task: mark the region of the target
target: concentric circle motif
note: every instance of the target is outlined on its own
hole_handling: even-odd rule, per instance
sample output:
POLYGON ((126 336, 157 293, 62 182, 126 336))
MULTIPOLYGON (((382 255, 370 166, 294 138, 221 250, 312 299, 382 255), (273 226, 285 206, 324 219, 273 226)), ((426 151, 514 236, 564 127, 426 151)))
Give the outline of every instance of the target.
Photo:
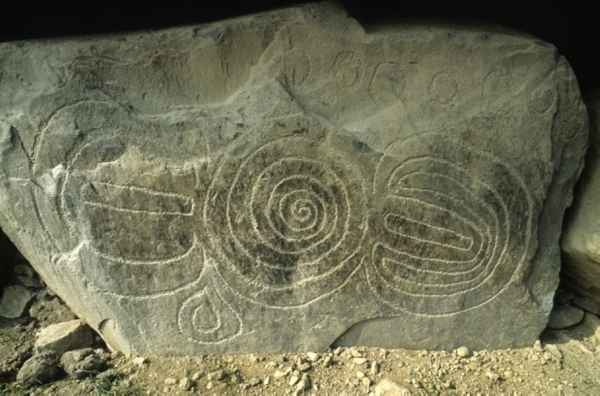
POLYGON ((479 151, 445 134, 427 133, 414 136, 392 145, 380 161, 375 176, 373 191, 379 198, 369 226, 373 240, 370 246, 371 259, 367 271, 369 285, 375 294, 386 304, 400 311, 429 316, 448 315, 476 308, 492 300, 506 288, 516 271, 524 262, 529 251, 532 229, 532 199, 522 178, 509 164, 490 154, 479 151))
POLYGON ((316 141, 302 137, 290 137, 272 141, 254 149, 247 156, 226 158, 212 182, 204 210, 205 226, 209 233, 208 243, 218 258, 218 270, 233 289, 243 296, 257 303, 271 307, 298 307, 315 301, 341 288, 360 262, 356 254, 364 237, 366 221, 365 197, 360 173, 338 153, 316 141))

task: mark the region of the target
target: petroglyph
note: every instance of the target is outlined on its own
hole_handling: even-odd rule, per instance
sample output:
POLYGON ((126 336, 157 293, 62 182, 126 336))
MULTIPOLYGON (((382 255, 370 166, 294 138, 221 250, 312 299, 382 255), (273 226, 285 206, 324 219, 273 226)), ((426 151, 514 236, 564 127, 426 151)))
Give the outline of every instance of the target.
POLYGON ((204 268, 203 249, 195 233, 195 202, 191 194, 194 187, 191 183, 186 188, 190 195, 158 190, 133 184, 137 178, 147 184, 153 184, 171 176, 158 162, 154 165, 133 164, 127 153, 138 152, 139 148, 124 136, 107 137, 81 145, 79 149, 73 152, 62 183, 58 199, 61 218, 76 240, 85 242, 79 254, 82 261, 81 271, 100 291, 123 296, 136 297, 155 296, 182 288, 199 278, 204 268), (125 181, 133 177, 134 181, 126 184, 111 182, 120 178, 125 181))
POLYGON ((208 196, 213 197, 213 202, 207 202, 204 214, 207 228, 211 236, 209 243, 224 264, 219 267, 221 273, 234 288, 252 300, 270 307, 283 307, 306 304, 339 287, 359 263, 357 252, 364 237, 365 199, 360 173, 340 155, 320 142, 300 137, 290 137, 276 140, 259 146, 244 158, 229 158, 219 171, 212 184, 208 196))
POLYGON ((544 89, 542 90, 536 90, 531 93, 530 106, 534 111, 539 113, 543 113, 547 111, 552 108, 555 103, 556 99, 556 92, 552 89, 544 89))
POLYGON ((377 236, 371 248, 371 264, 368 269, 369 282, 374 294, 396 309, 427 316, 455 314, 484 304, 494 299, 511 280, 513 274, 524 261, 532 235, 532 198, 520 175, 509 165, 500 159, 471 147, 444 134, 428 133, 417 135, 393 144, 386 152, 377 169, 373 191, 384 199, 371 220, 371 228, 377 236))
POLYGON ((369 94, 373 100, 381 104, 392 102, 400 99, 405 87, 406 81, 405 82, 406 77, 399 63, 392 62, 385 62, 377 65, 369 85, 369 94))
POLYGON ((362 75, 363 71, 363 63, 358 54, 352 51, 341 51, 336 56, 333 65, 333 71, 334 71, 336 80, 340 86, 348 88, 353 86, 358 82, 362 75))
POLYGON ((240 316, 220 295, 215 286, 207 286, 188 299, 182 304, 178 314, 178 322, 179 331, 191 341, 200 344, 216 344, 225 343, 239 336, 243 331, 243 324, 240 316))
POLYGON ((296 87, 302 85, 309 78, 311 71, 311 59, 301 50, 297 49, 293 49, 283 57, 283 71, 286 82, 292 87, 296 87))
POLYGON ((430 94, 433 100, 443 105, 449 104, 454 98, 457 94, 458 90, 458 85, 457 81, 453 78, 449 72, 443 71, 438 73, 433 77, 429 88, 430 94))
POLYGON ((408 24, 383 28, 362 26, 337 6, 323 2, 191 27, 178 27, 163 31, 9 45, 0 52, 23 71, 18 79, 0 65, 0 225, 54 291, 88 323, 113 330, 112 348, 144 354, 321 350, 333 345, 366 345, 436 349, 468 345, 471 349, 531 345, 545 326, 558 277, 560 225, 586 149, 587 120, 574 74, 553 47, 527 37, 482 28, 408 24))

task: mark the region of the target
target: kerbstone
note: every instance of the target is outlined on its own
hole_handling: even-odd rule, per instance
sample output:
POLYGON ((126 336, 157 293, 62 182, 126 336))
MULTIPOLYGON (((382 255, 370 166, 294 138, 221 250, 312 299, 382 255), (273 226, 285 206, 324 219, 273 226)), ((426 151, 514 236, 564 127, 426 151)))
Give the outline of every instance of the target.
POLYGON ((532 345, 546 324, 557 284, 560 264, 559 236, 565 208, 569 205, 587 143, 587 118, 573 71, 552 45, 515 33, 486 28, 409 24, 365 28, 333 4, 308 5, 198 26, 108 36, 1 44, 0 49, 0 170, 0 224, 53 291, 113 347, 126 353, 201 354, 212 352, 321 351, 332 345, 369 345, 434 349, 487 348, 532 345))

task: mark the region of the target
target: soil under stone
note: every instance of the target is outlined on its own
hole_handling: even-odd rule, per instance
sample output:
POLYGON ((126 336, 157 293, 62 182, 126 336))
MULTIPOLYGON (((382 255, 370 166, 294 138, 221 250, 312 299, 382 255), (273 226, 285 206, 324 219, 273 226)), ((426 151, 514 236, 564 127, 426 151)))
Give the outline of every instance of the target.
POLYGON ((0 319, 0 395, 271 395, 334 395, 338 396, 365 395, 381 396, 416 395, 600 395, 600 317, 586 312, 580 324, 582 311, 572 306, 577 301, 570 292, 557 293, 555 310, 550 320, 555 326, 562 327, 571 323, 571 327, 561 330, 548 329, 537 343, 528 348, 473 352, 463 347, 451 352, 390 350, 375 348, 339 348, 320 353, 213 355, 184 358, 149 356, 128 356, 109 352, 98 338, 92 347, 105 349, 106 367, 99 374, 77 379, 63 371, 56 380, 47 384, 29 387, 17 381, 17 374, 25 362, 33 356, 36 333, 49 325, 74 320, 75 316, 28 268, 26 261, 20 256, 15 259, 14 273, 5 271, 0 279, 8 285, 26 287, 35 296, 27 303, 24 315, 17 319, 0 319))
MULTIPOLYGON (((471 351, 463 347, 451 352, 439 352, 355 347, 351 348, 338 348, 321 353, 214 355, 191 357, 128 356, 108 351, 99 338, 90 346, 103 356, 100 372, 93 375, 69 375, 64 371, 51 383, 29 387, 17 381, 17 374, 26 361, 34 355, 34 342, 38 331, 53 324, 70 321, 76 318, 60 299, 38 282, 34 274, 20 284, 32 284, 35 296, 28 305, 24 315, 17 319, 0 319, 0 395, 293 395, 371 395, 376 396, 423 395, 600 395, 600 317, 586 312, 582 322, 574 321, 573 294, 559 290, 551 322, 572 326, 562 330, 547 330, 536 344, 528 348, 490 351, 471 351)), ((11 276, 11 282, 19 282, 17 278, 11 276)))
POLYGON ((323 353, 267 354, 205 356, 192 358, 126 357, 117 353, 110 354, 108 370, 94 377, 77 380, 66 377, 52 383, 28 389, 14 381, 16 370, 31 353, 35 329, 52 321, 41 322, 28 318, 0 323, 0 365, 3 374, 0 378, 0 395, 11 395, 239 395, 474 395, 596 395, 600 393, 600 319, 587 313, 584 322, 568 330, 549 330, 543 336, 541 342, 529 348, 506 350, 473 352, 460 349, 453 352, 437 352, 381 349, 375 348, 339 348, 323 353), (396 393, 383 391, 384 385, 395 387, 396 393))

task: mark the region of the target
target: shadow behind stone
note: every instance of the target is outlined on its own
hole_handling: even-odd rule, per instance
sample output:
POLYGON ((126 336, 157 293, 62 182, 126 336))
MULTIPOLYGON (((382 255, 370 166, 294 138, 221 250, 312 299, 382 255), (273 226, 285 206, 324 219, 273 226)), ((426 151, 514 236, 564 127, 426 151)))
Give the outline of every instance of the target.
POLYGON ((12 269, 16 259, 18 252, 16 248, 6 235, 0 229, 0 295, 2 289, 8 284, 12 277, 12 269))

